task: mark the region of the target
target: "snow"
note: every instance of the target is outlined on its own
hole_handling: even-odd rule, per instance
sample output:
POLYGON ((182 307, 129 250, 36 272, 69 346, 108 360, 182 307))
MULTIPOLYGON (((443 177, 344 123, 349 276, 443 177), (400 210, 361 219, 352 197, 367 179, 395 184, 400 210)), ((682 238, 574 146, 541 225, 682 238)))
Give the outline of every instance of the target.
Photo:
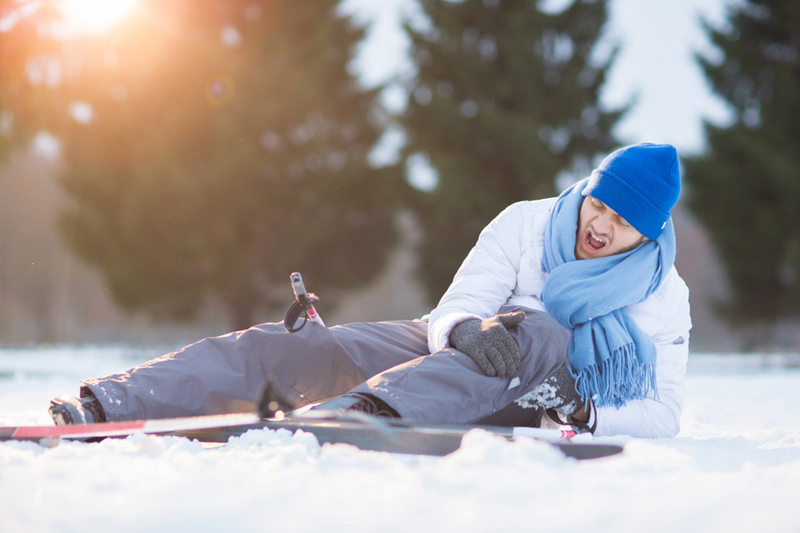
MULTIPOLYGON (((529 531, 798 531, 797 489, 800 483, 800 360, 796 355, 692 355, 686 382, 686 400, 680 436, 672 439, 645 440, 620 437, 594 440, 626 444, 623 455, 581 462, 566 458, 548 445, 525 439, 511 443, 477 430, 469 434, 459 452, 440 458, 361 451, 346 445, 319 445, 312 435, 267 431, 251 432, 222 446, 210 447, 181 438, 140 435, 97 443, 64 443, 52 449, 25 442, 0 443, 0 532, 35 531, 334 531, 529 531)), ((77 379, 111 373, 140 363, 154 355, 123 348, 61 348, 0 350, 0 425, 49 424, 46 408, 52 396, 77 393, 77 379)))

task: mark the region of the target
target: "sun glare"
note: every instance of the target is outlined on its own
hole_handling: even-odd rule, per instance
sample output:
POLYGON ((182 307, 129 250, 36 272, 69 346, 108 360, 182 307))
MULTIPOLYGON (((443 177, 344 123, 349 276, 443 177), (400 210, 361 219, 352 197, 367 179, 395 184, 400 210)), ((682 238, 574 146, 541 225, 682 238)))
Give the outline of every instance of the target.
POLYGON ((136 0, 62 0, 62 10, 65 24, 78 31, 87 32, 101 32, 107 30, 126 16, 134 7, 136 0))

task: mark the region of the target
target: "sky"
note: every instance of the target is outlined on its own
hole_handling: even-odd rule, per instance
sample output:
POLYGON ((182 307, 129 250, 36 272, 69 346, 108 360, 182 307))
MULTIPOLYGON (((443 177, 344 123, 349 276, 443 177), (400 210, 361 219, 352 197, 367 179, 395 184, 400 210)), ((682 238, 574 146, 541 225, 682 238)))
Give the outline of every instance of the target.
MULTIPOLYGON (((615 109, 633 102, 631 110, 618 124, 615 133, 622 144, 652 142, 673 144, 682 156, 696 154, 704 149, 703 119, 722 125, 731 119, 725 103, 713 94, 694 58, 696 53, 712 58, 716 52, 708 42, 700 24, 701 17, 717 28, 724 27, 727 9, 743 0, 609 0, 609 17, 599 49, 601 56, 617 44, 620 49, 601 94, 601 103, 609 109, 615 109)), ((400 112, 406 100, 400 81, 412 77, 415 69, 408 55, 409 41, 400 27, 405 19, 418 28, 424 27, 426 20, 416 0, 343 0, 339 11, 352 17, 367 28, 367 34, 350 66, 366 88, 388 83, 382 94, 382 102, 391 111, 400 112)), ((371 155, 373 164, 378 166, 396 161, 405 136, 399 130, 390 128, 371 155)), ((424 190, 433 189, 438 181, 434 171, 421 156, 412 156, 408 163, 408 176, 412 184, 424 190)), ((45 154, 58 152, 55 140, 45 134, 36 139, 34 151, 45 154)), ((540 0, 540 8, 557 13, 570 4, 573 0, 540 0)))
MULTIPOLYGON (((724 102, 713 95, 694 59, 696 53, 712 57, 715 51, 706 39, 700 24, 701 16, 717 29, 725 24, 727 8, 740 0, 611 0, 607 26, 601 50, 606 50, 615 44, 621 47, 601 96, 602 103, 609 108, 618 108, 636 99, 634 107, 619 124, 615 132, 622 143, 653 142, 674 144, 683 155, 701 152, 705 146, 702 125, 704 119, 720 124, 730 120, 730 114, 724 102)), ((372 86, 412 74, 413 68, 406 56, 408 42, 400 27, 400 21, 405 17, 415 24, 423 24, 421 11, 414 0, 344 0, 341 10, 354 16, 359 22, 369 24, 368 32, 353 65, 365 85, 372 86)), ((396 110, 402 107, 403 96, 397 87, 389 86, 383 95, 386 106, 396 110)), ((541 5, 545 10, 560 11, 572 0, 542 0, 541 5)), ((391 153, 391 145, 402 141, 390 133, 387 149, 391 153)))
POLYGON ((717 53, 707 40, 700 24, 701 17, 717 29, 724 26, 727 8, 734 4, 731 0, 613 0, 610 5, 609 38, 618 41, 622 47, 602 96, 603 102, 612 107, 623 105, 638 93, 639 99, 629 116, 621 123, 617 132, 619 136, 632 142, 663 142, 673 144, 683 153, 697 153, 705 147, 702 125, 703 119, 722 124, 730 119, 730 113, 724 102, 712 94, 711 90, 694 58, 696 53, 712 58, 717 53))

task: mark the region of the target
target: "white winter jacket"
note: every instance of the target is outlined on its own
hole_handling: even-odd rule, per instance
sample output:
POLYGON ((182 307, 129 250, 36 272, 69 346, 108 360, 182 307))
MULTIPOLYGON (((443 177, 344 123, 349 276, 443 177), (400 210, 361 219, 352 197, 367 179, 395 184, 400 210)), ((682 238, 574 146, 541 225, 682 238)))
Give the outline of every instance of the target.
MULTIPOLYGON (((456 324, 469 318, 486 318, 492 316, 505 303, 545 311, 540 295, 547 275, 541 268, 545 227, 556 198, 518 202, 508 207, 482 231, 478 241, 459 269, 452 283, 429 318, 429 348, 432 353, 449 346, 449 334, 456 324)), ((619 409, 613 407, 597 409, 596 436, 621 434, 647 438, 672 437, 679 433, 691 323, 687 287, 673 267, 660 287, 645 301, 627 308, 630 315, 645 333, 650 335, 657 349, 657 400, 653 393, 646 399, 631 401, 619 409)))

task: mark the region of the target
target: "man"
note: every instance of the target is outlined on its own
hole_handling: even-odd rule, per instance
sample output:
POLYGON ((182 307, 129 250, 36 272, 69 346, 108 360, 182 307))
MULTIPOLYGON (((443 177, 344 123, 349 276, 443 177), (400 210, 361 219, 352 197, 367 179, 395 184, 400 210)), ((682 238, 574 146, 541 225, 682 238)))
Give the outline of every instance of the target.
POLYGON ((50 411, 56 423, 79 423, 252 411, 266 379, 296 406, 321 403, 318 408, 352 410, 427 422, 540 426, 543 410, 554 411, 571 423, 584 424, 597 435, 625 434, 641 437, 668 437, 678 434, 690 327, 688 291, 674 267, 675 237, 670 214, 680 195, 680 176, 677 152, 670 145, 638 144, 615 151, 587 178, 552 199, 519 202, 506 208, 483 232, 428 320, 349 324, 329 328, 310 322, 300 332, 288 333, 281 324, 264 324, 220 337, 206 339, 126 372, 83 381, 80 400, 63 396, 52 401, 50 411))

